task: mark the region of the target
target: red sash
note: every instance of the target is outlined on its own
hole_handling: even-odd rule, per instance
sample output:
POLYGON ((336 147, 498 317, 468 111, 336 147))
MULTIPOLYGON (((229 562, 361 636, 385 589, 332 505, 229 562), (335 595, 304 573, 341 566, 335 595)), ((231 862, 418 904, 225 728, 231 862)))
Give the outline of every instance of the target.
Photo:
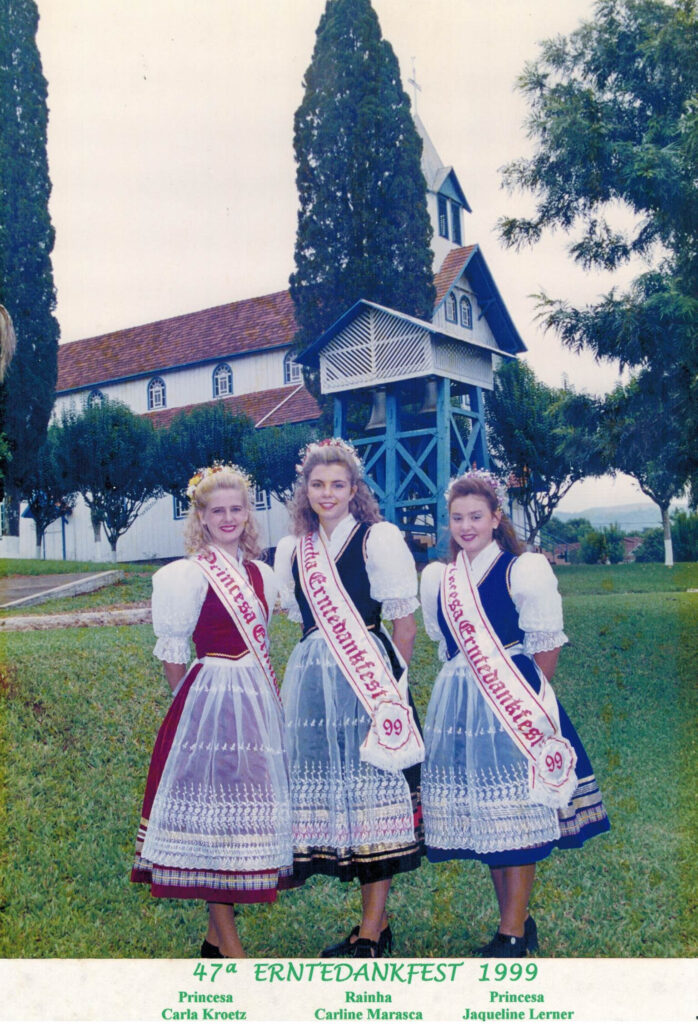
POLYGON ((209 546, 208 551, 195 556, 194 560, 198 563, 206 575, 210 584, 233 620, 249 651, 256 659, 276 699, 280 705, 279 688, 269 654, 266 616, 263 606, 249 581, 240 571, 239 564, 217 547, 209 546))
POLYGON ((395 679, 386 656, 377 640, 371 634, 346 590, 323 540, 317 533, 309 533, 297 542, 297 558, 300 583, 320 632, 324 637, 343 674, 371 719, 369 731, 360 751, 361 759, 383 770, 398 771, 424 760, 424 743, 414 723, 407 696, 407 671, 403 673, 399 682, 395 679))
POLYGON ((561 735, 557 702, 551 686, 543 675, 540 692, 536 695, 495 632, 485 613, 466 555, 462 550, 455 561, 446 567, 441 584, 442 610, 451 631, 467 661, 482 695, 512 739, 529 761, 529 786, 533 802, 556 808, 566 806, 578 783, 575 772, 576 754, 571 744, 561 735))

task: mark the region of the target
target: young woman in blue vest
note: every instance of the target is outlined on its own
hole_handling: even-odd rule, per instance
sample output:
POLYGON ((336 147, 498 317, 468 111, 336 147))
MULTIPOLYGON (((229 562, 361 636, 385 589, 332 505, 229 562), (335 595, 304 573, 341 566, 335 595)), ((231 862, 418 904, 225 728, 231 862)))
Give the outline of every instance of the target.
MULTIPOLYGON (((537 928, 528 908, 537 862, 548 856, 554 847, 578 848, 590 837, 608 830, 609 823, 589 759, 563 708, 558 704, 560 730, 576 753, 576 786, 565 806, 557 808, 534 802, 529 789, 529 761, 512 739, 482 691, 443 613, 441 587, 446 565, 432 562, 422 573, 420 596, 426 631, 440 645, 439 656, 445 662, 433 687, 425 723, 426 756, 421 775, 427 856, 432 863, 453 859, 478 859, 489 867, 499 907, 499 926, 491 941, 472 952, 480 956, 519 957, 538 949, 537 928)), ((492 628, 533 693, 540 693, 542 676, 551 681, 565 637, 561 601, 553 571, 544 555, 524 552, 504 511, 505 489, 489 472, 474 470, 452 482, 448 494, 451 564, 463 550, 484 612, 492 628)))
POLYGON ((289 660, 281 690, 286 720, 294 836, 294 876, 298 885, 317 872, 347 882, 358 878, 362 896, 362 919, 344 940, 323 950, 321 956, 381 957, 392 950, 392 936, 385 909, 392 877, 419 867, 423 849, 419 788, 420 764, 397 771, 385 771, 361 759, 360 750, 372 723, 321 632, 300 582, 297 552, 298 539, 308 534, 322 539, 347 594, 386 655, 397 679, 410 659, 416 631, 413 613, 418 606, 416 570, 413 559, 397 527, 381 520, 377 503, 362 477, 362 466, 353 448, 337 438, 309 445, 301 457, 299 475, 289 508, 294 534, 279 541, 275 563, 281 603, 292 621, 302 623, 303 634, 289 660), (381 625, 382 617, 393 622, 392 639, 381 625))

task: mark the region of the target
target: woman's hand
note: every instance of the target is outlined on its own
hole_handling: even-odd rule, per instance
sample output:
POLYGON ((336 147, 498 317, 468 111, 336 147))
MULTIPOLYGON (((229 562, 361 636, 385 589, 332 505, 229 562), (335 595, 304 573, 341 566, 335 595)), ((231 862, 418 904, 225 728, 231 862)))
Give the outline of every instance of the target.
POLYGON ((393 620, 393 626, 392 639, 395 646, 401 655, 407 665, 409 665, 413 650, 417 629, 416 622, 413 614, 411 613, 406 616, 393 620))
POLYGON ((541 670, 548 681, 551 681, 555 672, 561 647, 558 647, 551 650, 538 652, 533 655, 533 659, 541 670))
POLYGON ((164 673, 173 693, 186 673, 186 665, 182 664, 163 662, 164 673))

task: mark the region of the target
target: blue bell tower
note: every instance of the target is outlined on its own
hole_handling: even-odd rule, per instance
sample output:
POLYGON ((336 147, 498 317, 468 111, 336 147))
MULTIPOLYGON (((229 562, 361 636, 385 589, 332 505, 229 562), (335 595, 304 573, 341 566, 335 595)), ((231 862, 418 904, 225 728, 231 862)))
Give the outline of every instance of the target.
POLYGON ((334 434, 352 441, 363 458, 367 482, 379 499, 383 515, 406 533, 417 556, 424 558, 440 556, 447 546, 447 517, 444 493, 451 478, 471 467, 489 468, 485 420, 486 393, 493 388, 493 374, 500 360, 514 358, 526 349, 508 313, 478 245, 463 245, 463 215, 471 210, 453 168, 443 164, 417 114, 414 121, 423 143, 422 167, 427 187, 427 205, 432 220, 436 299, 431 323, 363 299, 357 302, 296 360, 319 371, 321 393, 334 398, 334 434))

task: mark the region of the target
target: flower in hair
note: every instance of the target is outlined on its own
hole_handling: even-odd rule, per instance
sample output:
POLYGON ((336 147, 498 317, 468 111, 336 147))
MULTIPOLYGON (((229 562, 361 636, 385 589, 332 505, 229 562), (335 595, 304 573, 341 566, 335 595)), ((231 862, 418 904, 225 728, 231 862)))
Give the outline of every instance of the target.
POLYGON ((232 472, 241 478, 245 486, 248 490, 252 488, 253 482, 249 475, 240 467, 234 464, 222 463, 218 461, 214 461, 211 466, 197 469, 195 473, 190 479, 187 486, 186 493, 190 503, 194 501, 196 491, 202 480, 215 474, 224 471, 232 472))
POLYGON ((363 463, 355 447, 341 438, 333 437, 311 442, 299 451, 299 462, 295 468, 298 473, 302 472, 305 463, 310 456, 321 449, 330 448, 338 449, 353 460, 360 475, 363 471, 363 463))
POLYGON ((503 509, 507 496, 507 490, 505 484, 497 477, 492 473, 487 470, 481 469, 472 469, 458 477, 453 477, 449 482, 445 495, 447 502, 450 501, 453 486, 458 480, 477 479, 490 486, 496 497, 499 509, 503 509))

